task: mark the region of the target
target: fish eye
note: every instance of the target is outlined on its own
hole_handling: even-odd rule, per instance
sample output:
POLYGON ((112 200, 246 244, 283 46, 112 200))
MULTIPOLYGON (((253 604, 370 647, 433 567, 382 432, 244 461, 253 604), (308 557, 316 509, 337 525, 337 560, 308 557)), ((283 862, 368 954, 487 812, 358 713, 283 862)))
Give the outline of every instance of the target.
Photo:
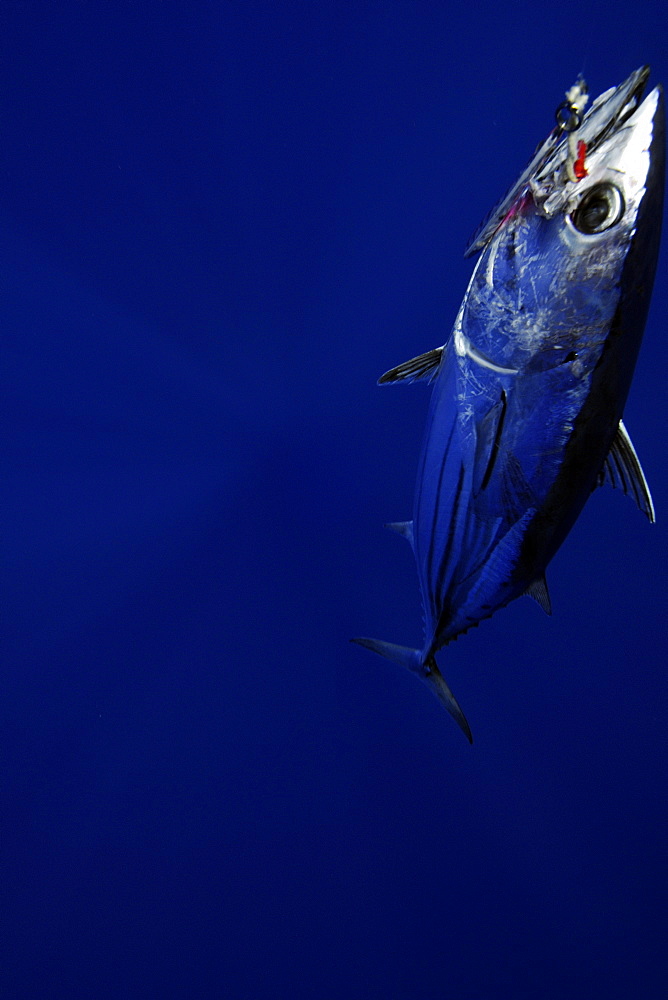
POLYGON ((609 183, 601 183, 591 187, 586 193, 570 216, 573 225, 580 232, 587 235, 597 234, 605 231, 615 225, 622 217, 624 213, 624 202, 620 189, 609 183))

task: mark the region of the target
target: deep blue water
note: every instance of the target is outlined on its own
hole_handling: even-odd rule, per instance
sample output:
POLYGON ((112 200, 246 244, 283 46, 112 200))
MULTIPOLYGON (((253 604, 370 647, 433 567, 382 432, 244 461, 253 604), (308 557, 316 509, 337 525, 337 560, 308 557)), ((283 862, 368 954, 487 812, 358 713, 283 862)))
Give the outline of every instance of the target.
POLYGON ((428 401, 425 386, 377 388, 380 372, 445 340, 472 268, 461 253, 470 234, 552 126, 554 109, 581 70, 597 94, 646 61, 668 85, 668 13, 659 4, 606 2, 449 5, 423 2, 218 3, 5 3, 2 19, 3 450, 2 859, 2 994, 22 998, 178 997, 461 1000, 660 997, 668 990, 667 721, 668 371, 666 247, 661 256, 648 328, 625 418, 653 491, 659 522, 652 528, 628 499, 606 488, 594 496, 549 571, 554 616, 522 599, 441 653, 440 662, 474 729, 472 748, 426 688, 408 674, 347 642, 362 633, 414 645, 421 636, 420 600, 410 550, 381 526, 410 516, 415 471, 428 401))

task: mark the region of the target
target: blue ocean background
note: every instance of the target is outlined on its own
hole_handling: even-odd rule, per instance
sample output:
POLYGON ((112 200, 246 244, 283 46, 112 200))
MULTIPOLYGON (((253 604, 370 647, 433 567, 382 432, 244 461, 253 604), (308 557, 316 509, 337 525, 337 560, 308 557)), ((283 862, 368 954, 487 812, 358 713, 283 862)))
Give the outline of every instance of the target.
POLYGON ((443 651, 439 661, 474 730, 472 748, 426 688, 405 671, 348 643, 360 633, 416 646, 422 627, 417 579, 409 547, 381 527, 409 517, 429 392, 427 386, 375 386, 382 371, 445 341, 469 278, 466 240, 552 127, 554 110, 581 71, 595 95, 650 62, 653 82, 668 82, 668 12, 659 3, 583 2, 455 5, 423 2, 165 2, 4 3, 1 24, 3 534, 2 715, 2 912, 0 988, 3 997, 464 1000, 661 997, 668 994, 668 685, 667 252, 664 240, 646 335, 625 417, 654 495, 658 523, 652 527, 625 496, 606 487, 594 495, 548 572, 554 615, 521 599, 443 651))

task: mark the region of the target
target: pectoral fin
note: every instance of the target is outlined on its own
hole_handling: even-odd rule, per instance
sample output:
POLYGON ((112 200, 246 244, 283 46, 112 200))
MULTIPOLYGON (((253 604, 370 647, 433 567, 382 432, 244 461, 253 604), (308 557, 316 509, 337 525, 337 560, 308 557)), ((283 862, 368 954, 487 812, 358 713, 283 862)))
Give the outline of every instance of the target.
POLYGON ((474 471, 473 488, 476 495, 482 490, 486 489, 489 484, 499 451, 507 406, 506 392, 502 388, 499 401, 485 415, 480 421, 476 430, 476 447, 474 463, 474 471))
POLYGON ((440 365, 444 347, 442 346, 414 358, 386 372, 378 380, 378 384, 383 384, 400 381, 412 382, 422 379, 431 379, 436 373, 440 365))
POLYGON ((641 511, 645 513, 651 523, 655 523, 655 511, 650 491, 636 452, 622 420, 620 420, 618 430, 607 458, 598 478, 598 486, 606 482, 612 486, 620 489, 627 495, 632 497, 641 511))

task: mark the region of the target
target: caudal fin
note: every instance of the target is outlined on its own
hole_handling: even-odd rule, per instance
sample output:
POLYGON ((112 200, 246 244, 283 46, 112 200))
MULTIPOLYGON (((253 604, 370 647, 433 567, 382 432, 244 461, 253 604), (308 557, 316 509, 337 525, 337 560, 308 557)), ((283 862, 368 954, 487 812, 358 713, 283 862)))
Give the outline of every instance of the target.
POLYGON ((364 637, 351 639, 351 641, 375 652, 405 667, 420 677, 430 688, 462 730, 471 744, 473 742, 470 727, 463 713, 441 673, 432 655, 424 663, 422 653, 418 650, 374 639, 364 637))

